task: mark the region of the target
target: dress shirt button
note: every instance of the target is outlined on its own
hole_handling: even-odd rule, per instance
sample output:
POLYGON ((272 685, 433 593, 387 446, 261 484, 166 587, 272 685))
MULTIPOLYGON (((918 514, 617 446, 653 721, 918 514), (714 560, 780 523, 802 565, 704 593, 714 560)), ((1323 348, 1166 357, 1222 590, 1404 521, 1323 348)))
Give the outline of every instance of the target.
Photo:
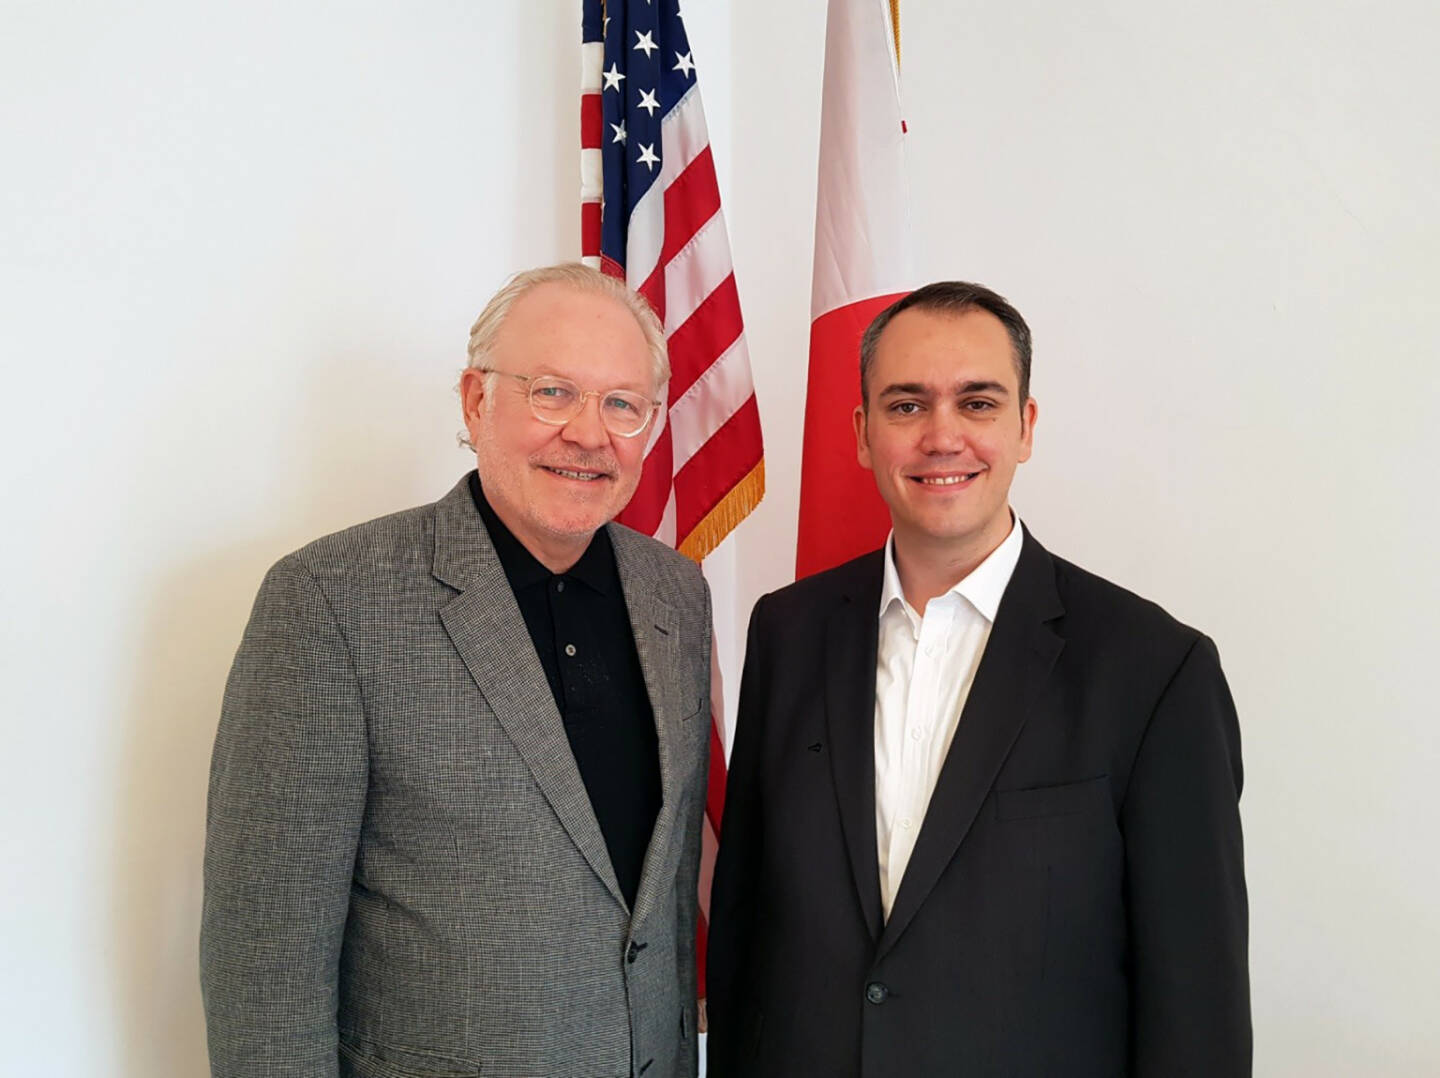
POLYGON ((575 657, 577 649, 574 644, 567 644, 564 649, 566 655, 570 657, 575 657))
POLYGON ((909 817, 904 817, 899 821, 900 827, 904 830, 909 831, 913 825, 913 820, 909 817))
POLYGON ((939 648, 933 644, 925 645, 924 654, 928 657, 933 658, 939 653, 939 648))
POLYGON ((889 990, 887 986, 879 982, 872 982, 867 985, 865 992, 866 998, 870 1003, 877 1005, 883 1004, 888 998, 889 994, 889 990))
POLYGON ((556 581, 555 589, 557 593, 563 592, 565 589, 565 583, 563 579, 556 581))
POLYGON ((912 727, 910 731, 910 736, 912 741, 919 742, 923 736, 923 730, 919 727, 912 727))

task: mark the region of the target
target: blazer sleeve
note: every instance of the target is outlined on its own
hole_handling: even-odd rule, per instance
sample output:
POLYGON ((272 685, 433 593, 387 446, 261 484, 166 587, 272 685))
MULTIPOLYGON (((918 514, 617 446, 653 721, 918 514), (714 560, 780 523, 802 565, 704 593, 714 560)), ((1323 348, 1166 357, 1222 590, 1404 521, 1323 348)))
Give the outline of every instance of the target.
POLYGON ((337 1074, 337 973, 368 778, 366 730, 359 684, 335 613, 313 576, 293 555, 277 564, 263 582, 227 684, 209 781, 200 962, 212 1074, 218 1078, 263 1075, 332 1078, 337 1074))
POLYGON ((769 640, 764 629, 766 598, 762 597, 754 608, 749 625, 735 735, 727 773, 725 802, 712 897, 707 959, 709 1032, 707 1043, 707 1073, 712 1078, 729 1078, 742 1074, 749 1033, 743 992, 747 980, 741 957, 750 952, 763 848, 761 773, 763 732, 768 691, 769 640))
POLYGON ((1248 974, 1248 919, 1239 800, 1243 782, 1237 714, 1212 641, 1198 637, 1159 699, 1138 750, 1121 814, 1126 854, 1126 894, 1131 952, 1131 1074, 1134 1078, 1231 1077, 1251 1074, 1252 1039, 1248 974))

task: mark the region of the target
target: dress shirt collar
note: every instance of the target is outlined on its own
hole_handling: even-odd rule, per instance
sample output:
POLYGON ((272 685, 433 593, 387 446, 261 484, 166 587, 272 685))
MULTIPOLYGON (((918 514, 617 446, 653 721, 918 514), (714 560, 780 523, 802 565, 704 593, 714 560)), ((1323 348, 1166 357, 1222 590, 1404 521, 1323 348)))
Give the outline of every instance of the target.
MULTIPOLYGON (((1001 601, 1019 559, 1023 543, 1023 527, 1012 511, 1012 528, 1004 541, 969 574, 945 593, 962 596, 993 625, 1001 601)), ((883 618, 893 603, 898 603, 918 625, 918 618, 904 597, 895 562, 893 529, 886 541, 879 616, 883 618)))
POLYGON ((533 585, 546 583, 556 575, 579 581, 602 595, 609 595, 618 580, 613 550, 606 527, 599 528, 579 560, 563 574, 552 574, 513 534, 495 512, 485 496, 477 473, 471 472, 469 479, 470 490, 476 506, 489 533, 499 560, 513 591, 518 592, 533 585))

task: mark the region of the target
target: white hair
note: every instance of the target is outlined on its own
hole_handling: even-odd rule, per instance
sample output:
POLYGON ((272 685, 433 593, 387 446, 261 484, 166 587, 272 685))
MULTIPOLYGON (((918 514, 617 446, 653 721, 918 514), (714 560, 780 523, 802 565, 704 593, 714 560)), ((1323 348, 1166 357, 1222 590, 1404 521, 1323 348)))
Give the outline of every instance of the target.
MULTIPOLYGON (((657 388, 669 381, 670 371, 663 327, 649 302, 622 281, 579 263, 569 262, 520 272, 516 274, 494 295, 471 327, 468 346, 468 368, 484 366, 505 319, 516 301, 534 288, 546 284, 562 284, 575 290, 611 298, 625 307, 634 317, 644 336, 651 359, 652 375, 657 388)), ((487 393, 493 384, 487 380, 487 393)))

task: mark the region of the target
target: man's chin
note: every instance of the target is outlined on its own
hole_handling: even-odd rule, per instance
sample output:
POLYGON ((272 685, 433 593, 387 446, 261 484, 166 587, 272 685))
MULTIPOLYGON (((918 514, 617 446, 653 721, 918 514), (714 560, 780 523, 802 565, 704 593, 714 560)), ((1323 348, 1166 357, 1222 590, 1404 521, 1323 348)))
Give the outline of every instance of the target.
POLYGON ((596 507, 587 511, 572 511, 541 515, 538 521, 541 528, 553 536, 566 539, 587 539, 612 519, 619 511, 618 507, 611 512, 608 505, 604 508, 596 507))

